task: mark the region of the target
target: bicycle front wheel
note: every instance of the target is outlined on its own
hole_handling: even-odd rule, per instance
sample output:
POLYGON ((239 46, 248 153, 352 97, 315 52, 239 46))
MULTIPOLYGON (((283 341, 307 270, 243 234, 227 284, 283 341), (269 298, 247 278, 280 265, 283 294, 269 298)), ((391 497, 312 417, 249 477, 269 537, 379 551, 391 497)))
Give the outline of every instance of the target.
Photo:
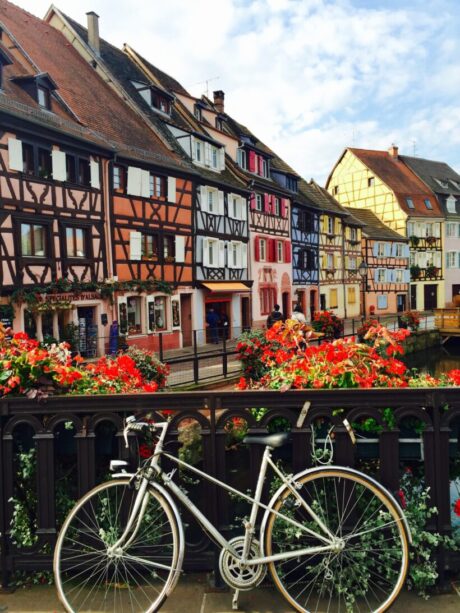
MULTIPOLYGON (((356 471, 331 467, 308 472, 296 480, 298 493, 335 537, 340 540, 340 547, 333 551, 309 553, 270 562, 269 567, 274 583, 293 607, 300 612, 384 612, 394 602, 404 583, 408 566, 408 536, 399 506, 374 482, 356 471)), ((265 534, 265 551, 267 556, 325 545, 324 541, 306 532, 272 513, 269 517, 265 534)), ((317 533, 326 536, 304 506, 287 488, 280 495, 273 505, 274 510, 298 522, 317 533)))
POLYGON ((74 613, 100 613, 110 611, 137 613, 151 613, 158 610, 175 584, 180 568, 181 559, 180 534, 174 512, 166 498, 154 488, 148 487, 144 514, 134 525, 123 544, 114 551, 110 549, 123 535, 138 492, 130 486, 128 480, 118 480, 101 484, 86 494, 76 505, 65 520, 57 541, 54 558, 54 569, 58 594, 67 611, 74 613))

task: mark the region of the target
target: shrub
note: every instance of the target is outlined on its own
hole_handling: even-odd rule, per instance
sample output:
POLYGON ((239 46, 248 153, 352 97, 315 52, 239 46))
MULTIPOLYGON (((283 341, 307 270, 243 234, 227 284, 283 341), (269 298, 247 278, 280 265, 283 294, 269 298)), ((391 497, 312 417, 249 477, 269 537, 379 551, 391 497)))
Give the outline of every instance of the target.
POLYGON ((326 311, 319 311, 314 313, 312 324, 313 330, 322 333, 327 339, 338 338, 343 332, 344 326, 343 321, 330 311, 324 310, 326 311))
POLYGON ((402 313, 399 318, 401 323, 413 331, 417 331, 420 325, 420 314, 416 311, 409 310, 402 313))
POLYGON ((157 384, 159 388, 164 388, 167 382, 167 378, 170 372, 170 369, 168 365, 163 363, 157 358, 153 352, 135 347, 136 346, 130 346, 126 353, 134 362, 145 381, 158 383, 157 384))
POLYGON ((262 362, 262 357, 267 350, 276 350, 277 346, 270 340, 266 338, 266 331, 261 329, 254 329, 243 333, 238 339, 236 347, 238 354, 238 358, 241 362, 244 377, 249 380, 258 381, 268 372, 268 366, 262 362))

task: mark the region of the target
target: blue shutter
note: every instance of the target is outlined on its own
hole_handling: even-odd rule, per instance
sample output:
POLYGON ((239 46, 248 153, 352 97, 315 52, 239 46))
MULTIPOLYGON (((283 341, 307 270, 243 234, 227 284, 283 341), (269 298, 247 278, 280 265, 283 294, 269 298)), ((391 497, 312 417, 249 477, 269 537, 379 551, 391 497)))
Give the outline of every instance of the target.
POLYGON ((405 244, 403 247, 403 256, 407 258, 410 257, 410 248, 408 244, 405 244))
POLYGON ((373 253, 374 257, 378 257, 378 244, 380 243, 376 242, 375 241, 373 248, 373 253))
POLYGON ((390 257, 391 255, 391 243, 386 242, 385 244, 384 242, 384 251, 385 257, 390 257))
POLYGON ((374 279, 375 283, 376 283, 380 282, 378 280, 378 275, 379 269, 375 269, 374 274, 374 279))

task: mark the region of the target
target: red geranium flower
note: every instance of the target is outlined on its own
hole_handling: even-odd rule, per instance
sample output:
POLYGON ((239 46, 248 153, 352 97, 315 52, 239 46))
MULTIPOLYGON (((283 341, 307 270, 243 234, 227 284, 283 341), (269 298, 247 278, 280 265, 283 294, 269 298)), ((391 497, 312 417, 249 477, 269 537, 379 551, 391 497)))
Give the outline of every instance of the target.
POLYGON ((453 508, 455 514, 460 517, 460 498, 455 502, 454 506, 454 510, 453 508))

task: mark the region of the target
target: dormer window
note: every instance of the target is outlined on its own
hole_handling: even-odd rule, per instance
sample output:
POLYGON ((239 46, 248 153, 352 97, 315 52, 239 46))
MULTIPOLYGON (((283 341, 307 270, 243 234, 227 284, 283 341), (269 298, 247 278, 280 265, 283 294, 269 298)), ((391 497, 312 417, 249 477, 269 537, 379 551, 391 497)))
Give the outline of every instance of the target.
POLYGON ((247 155, 245 150, 240 148, 237 151, 237 162, 240 167, 244 169, 247 169, 247 155))
POLYGON ((454 196, 450 195, 446 200, 446 204, 447 210, 449 213, 456 213, 456 200, 454 196))
POLYGON ((40 107, 50 110, 51 106, 50 101, 50 93, 48 89, 42 86, 37 86, 37 100, 40 107))
POLYGON ((202 121, 202 110, 199 105, 195 105, 194 108, 194 114, 195 118, 199 121, 202 121))
POLYGON ((217 117, 216 116, 215 125, 216 129, 220 131, 224 130, 223 129, 223 121, 221 118, 217 117))
MULTIPOLYGON (((1 47, 0 49, 0 88, 1 88, 3 80, 3 71, 4 67, 13 63, 12 60, 8 54, 1 47)), ((1 34, 1 30, 0 28, 0 32, 1 34)), ((0 35, 0 39, 1 41, 1 37, 0 35)))
POLYGON ((171 107, 174 97, 167 92, 150 84, 137 82, 138 81, 131 81, 132 84, 136 89, 139 94, 151 108, 159 111, 168 115, 171 115, 171 107))

